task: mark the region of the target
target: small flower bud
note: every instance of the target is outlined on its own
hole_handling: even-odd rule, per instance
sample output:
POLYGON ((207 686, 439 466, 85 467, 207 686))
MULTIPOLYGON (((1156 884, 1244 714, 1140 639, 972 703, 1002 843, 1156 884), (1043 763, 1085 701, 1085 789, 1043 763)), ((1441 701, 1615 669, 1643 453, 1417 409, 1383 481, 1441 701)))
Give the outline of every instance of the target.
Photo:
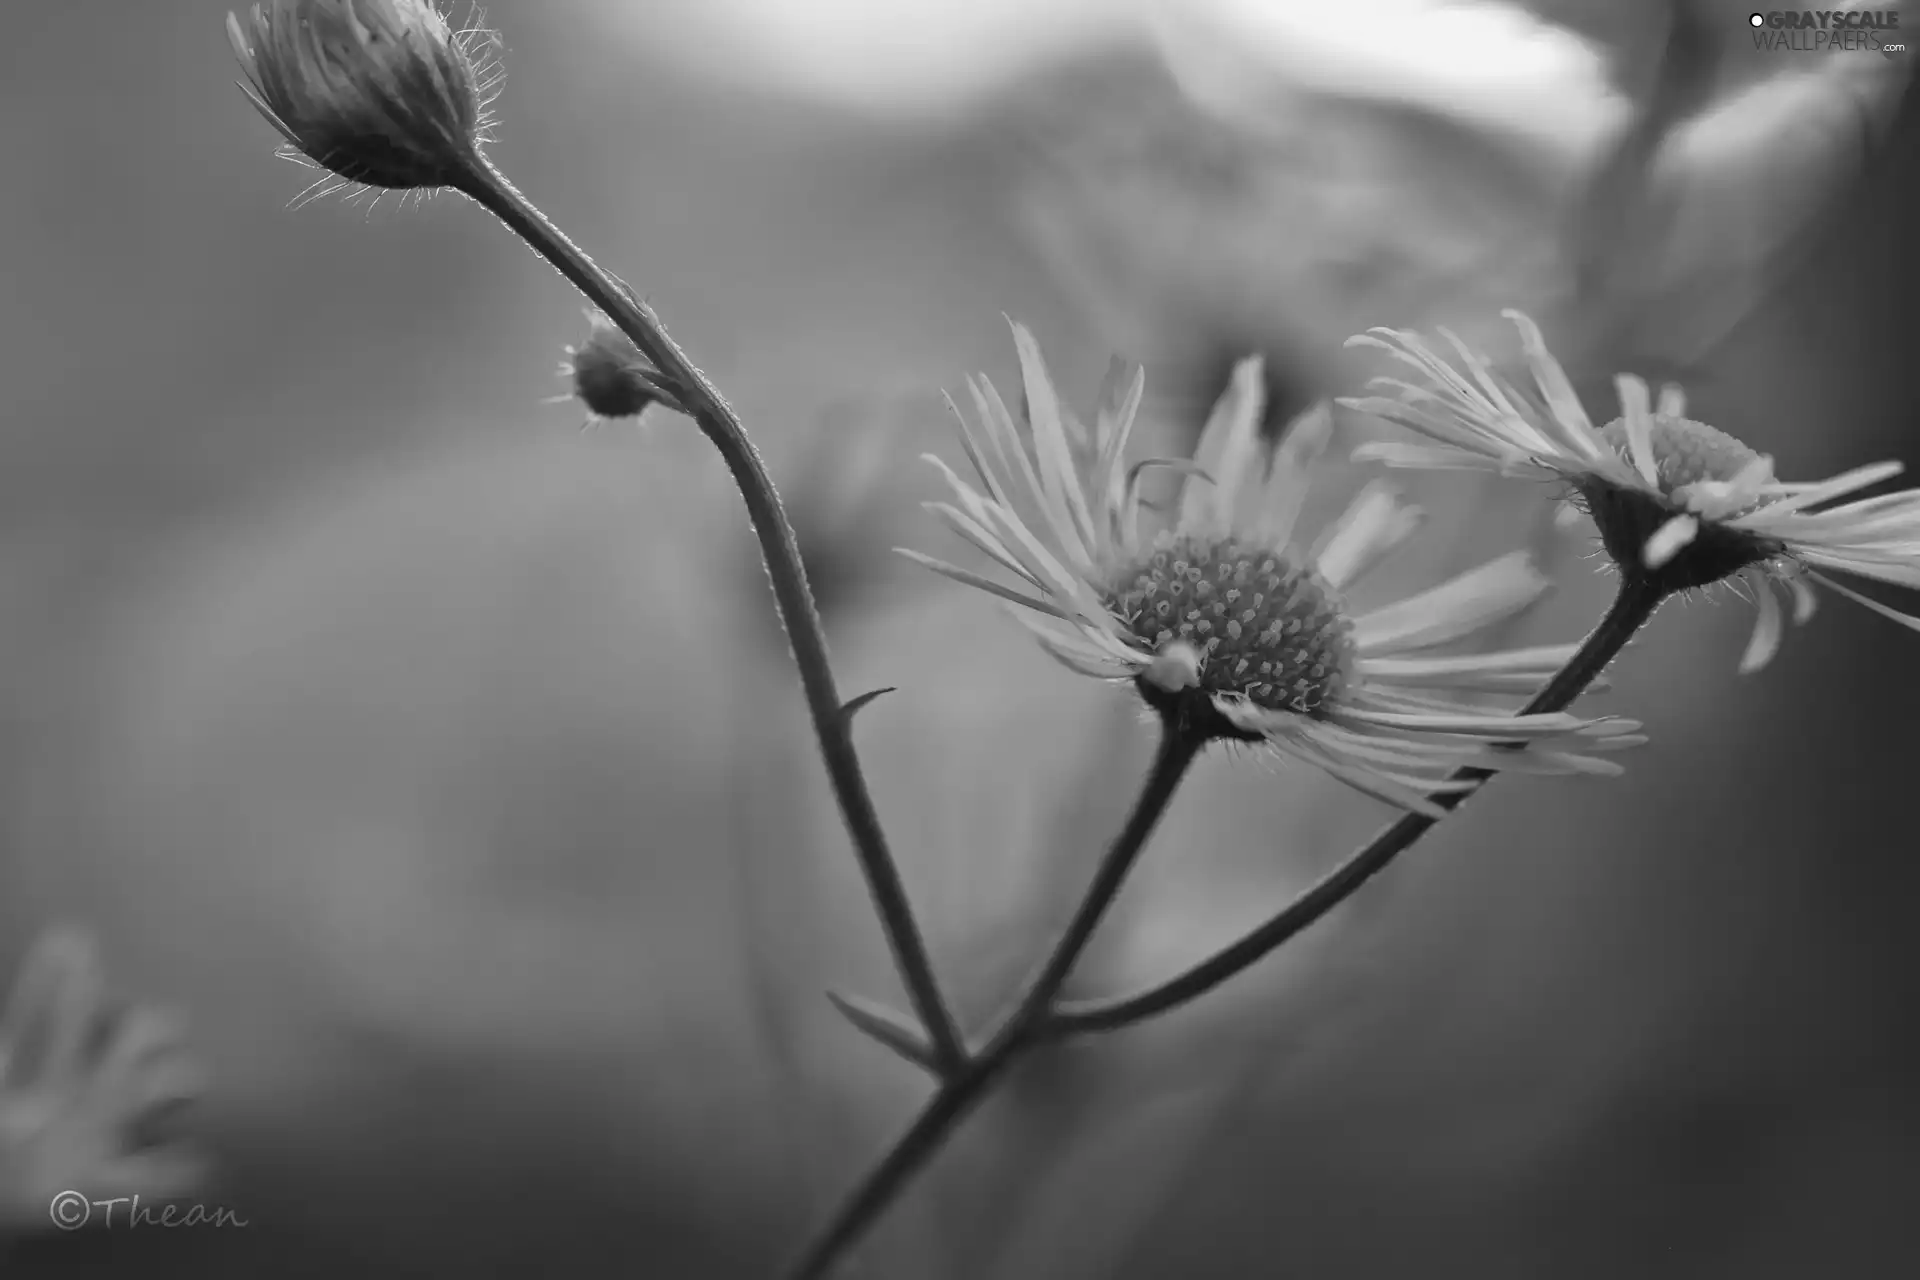
POLYGON ((568 348, 559 373, 571 381, 572 397, 582 402, 594 420, 635 418, 655 402, 673 410, 685 412, 666 380, 625 334, 600 312, 589 311, 590 333, 584 342, 568 348))
POLYGON ((384 189, 411 190, 453 185, 476 169, 488 122, 486 108, 498 85, 494 34, 483 31, 453 31, 431 0, 269 0, 254 6, 246 23, 229 13, 227 34, 250 82, 241 86, 260 112, 300 154, 346 180, 384 189))

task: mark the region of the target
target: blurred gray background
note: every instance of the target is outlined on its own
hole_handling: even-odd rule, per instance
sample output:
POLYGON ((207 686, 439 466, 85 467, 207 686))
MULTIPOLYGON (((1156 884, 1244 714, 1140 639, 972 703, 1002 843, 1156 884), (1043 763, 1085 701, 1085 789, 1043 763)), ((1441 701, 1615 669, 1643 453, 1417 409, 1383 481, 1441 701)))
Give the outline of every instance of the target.
MULTIPOLYGON (((123 990, 182 1010, 213 1078, 198 1124, 243 1229, 81 1233, 0 1243, 6 1276, 770 1275, 919 1102, 924 1083, 837 1020, 824 988, 899 998, 818 765, 752 541, 711 451, 677 418, 581 434, 551 369, 585 321, 563 282, 462 201, 287 204, 306 182, 238 92, 215 1, 74 0, 8 9, 0 84, 0 974, 49 921, 92 927, 123 990)), ((1365 325, 1452 322, 1491 341, 1501 305, 1534 309, 1597 398, 1616 368, 1686 378, 1695 409, 1808 478, 1915 451, 1915 110, 1893 110, 1903 69, 1752 54, 1739 7, 1543 2, 1552 57, 1486 27, 1448 45, 1404 3, 1247 32, 1250 5, 729 4, 498 0, 508 71, 496 160, 566 228, 644 294, 739 407, 797 512, 846 689, 901 686, 862 714, 860 735, 888 825, 959 1001, 979 1021, 1013 990, 1119 821, 1151 742, 1126 698, 1056 669, 986 602, 895 562, 894 543, 952 552, 915 505, 935 492, 922 450, 954 452, 937 394, 976 369, 1011 375, 1004 311, 1034 326, 1068 392, 1083 403, 1113 350, 1149 360, 1152 426, 1175 449, 1233 357, 1266 351, 1283 410, 1361 380, 1338 340, 1365 325), (1582 186, 1633 109, 1657 118, 1736 103, 1630 184, 1582 186)), ((861 1258, 872 1277, 1896 1276, 1920 1269, 1920 1102, 1913 761, 1915 636, 1835 599, 1762 676, 1735 677, 1751 611, 1732 600, 1670 607, 1620 666, 1609 702, 1654 734, 1621 781, 1504 780, 1335 917, 1201 1008, 1030 1064, 888 1220, 861 1258)), ((1077 990, 1116 992, 1192 960, 1274 909, 1383 820, 1376 806, 1302 770, 1217 757, 1186 787, 1077 990)), ((1537 536, 1537 497, 1443 475, 1412 480, 1437 532, 1371 588, 1386 597, 1537 536)), ((1596 617, 1608 589, 1580 543, 1551 551, 1564 588, 1516 637, 1570 640, 1596 617)), ((1362 478, 1334 465, 1325 513, 1362 478)))

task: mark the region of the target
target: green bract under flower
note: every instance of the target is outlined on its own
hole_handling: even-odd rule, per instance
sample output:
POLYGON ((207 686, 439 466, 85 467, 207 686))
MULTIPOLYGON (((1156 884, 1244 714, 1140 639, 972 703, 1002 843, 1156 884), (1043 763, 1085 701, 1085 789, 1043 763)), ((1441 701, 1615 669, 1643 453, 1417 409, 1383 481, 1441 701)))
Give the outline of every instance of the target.
POLYGON ((1824 506, 1898 474, 1902 464, 1885 461, 1819 483, 1782 483, 1775 478, 1773 461, 1726 433, 1687 417, 1684 393, 1668 385, 1655 403, 1645 382, 1628 374, 1617 377, 1622 416, 1596 429, 1532 320, 1511 310, 1544 409, 1493 373, 1488 361, 1442 330, 1456 354, 1457 366, 1415 333, 1381 329, 1351 342, 1380 347, 1416 371, 1417 381, 1379 377, 1374 384, 1391 394, 1342 402, 1426 436, 1427 444, 1374 443, 1355 454, 1397 466, 1469 469, 1568 482, 1594 520, 1607 550, 1621 569, 1671 593, 1728 581, 1753 592, 1759 608, 1758 624, 1740 665, 1744 672, 1766 665, 1780 645, 1785 617, 1777 591, 1790 595, 1796 623, 1813 615, 1815 582, 1918 631, 1920 623, 1827 577, 1834 570, 1907 587, 1920 587, 1920 490, 1824 506))
POLYGON ((1616 772, 1618 767, 1589 753, 1637 744, 1632 722, 1489 710, 1486 696, 1531 691, 1570 658, 1574 645, 1470 654, 1434 654, 1524 610, 1548 588, 1524 554, 1508 555, 1418 595, 1363 613, 1349 611, 1343 593, 1414 533, 1420 518, 1384 485, 1369 485, 1309 552, 1293 540, 1313 461, 1328 440, 1332 421, 1324 406, 1294 424, 1276 450, 1261 443, 1263 386, 1258 359, 1243 360, 1213 412, 1193 460, 1127 463, 1127 448, 1144 387, 1139 370, 1116 370, 1090 431, 1060 403, 1031 334, 1015 325, 1027 410, 1020 424, 984 378, 970 382, 978 426, 955 410, 978 484, 966 482, 936 458, 956 501, 928 507, 1011 576, 1010 584, 907 550, 905 556, 1012 603, 1048 653, 1082 675, 1131 681, 1149 704, 1193 733, 1272 744, 1397 807, 1438 815, 1431 794, 1475 785, 1447 779, 1457 766, 1547 772, 1616 772), (1144 474, 1155 465, 1187 473, 1172 519, 1149 518, 1140 494, 1144 474))
POLYGON ((499 87, 494 35, 480 30, 454 31, 431 0, 270 0, 254 6, 246 23, 230 13, 227 33, 250 82, 242 86, 256 107, 298 153, 346 181, 384 189, 409 190, 455 185, 475 170, 488 123, 486 108, 499 87))

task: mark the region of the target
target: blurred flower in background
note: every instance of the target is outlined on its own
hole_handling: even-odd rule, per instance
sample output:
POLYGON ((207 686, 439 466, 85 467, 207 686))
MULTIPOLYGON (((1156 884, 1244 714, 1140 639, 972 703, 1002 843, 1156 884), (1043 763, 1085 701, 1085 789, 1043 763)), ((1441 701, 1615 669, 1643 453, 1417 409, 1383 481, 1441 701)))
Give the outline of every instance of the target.
MULTIPOLYGON (((76 1230, 88 1225, 96 1202, 142 1198, 154 1212, 202 1186, 202 1162, 164 1125, 203 1088, 176 1025, 159 1011, 108 992, 93 939, 70 929, 54 928, 37 938, 20 965, 0 1017, 0 1234, 76 1230)), ((132 1208, 124 1208, 120 1221, 131 1220, 132 1208)))

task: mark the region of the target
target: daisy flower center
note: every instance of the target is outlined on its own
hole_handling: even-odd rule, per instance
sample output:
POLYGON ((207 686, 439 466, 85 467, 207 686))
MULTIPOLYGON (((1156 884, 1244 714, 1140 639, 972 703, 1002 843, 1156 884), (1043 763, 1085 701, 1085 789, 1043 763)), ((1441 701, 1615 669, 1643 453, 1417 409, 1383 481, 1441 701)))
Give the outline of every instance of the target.
POLYGON ((1333 589, 1314 569, 1294 563, 1285 553, 1231 536, 1222 539, 1163 534, 1148 557, 1115 573, 1105 603, 1144 645, 1155 650, 1182 640, 1202 654, 1201 689, 1211 694, 1243 697, 1267 709, 1313 715, 1339 696, 1351 678, 1355 656, 1351 626, 1333 589))
MULTIPOLYGON (((1655 467, 1664 489, 1669 493, 1678 488, 1703 481, 1729 482, 1761 455, 1728 434, 1698 421, 1655 415, 1650 436, 1655 467)), ((1624 421, 1617 418, 1596 433, 1623 458, 1628 457, 1628 438, 1624 421)))

